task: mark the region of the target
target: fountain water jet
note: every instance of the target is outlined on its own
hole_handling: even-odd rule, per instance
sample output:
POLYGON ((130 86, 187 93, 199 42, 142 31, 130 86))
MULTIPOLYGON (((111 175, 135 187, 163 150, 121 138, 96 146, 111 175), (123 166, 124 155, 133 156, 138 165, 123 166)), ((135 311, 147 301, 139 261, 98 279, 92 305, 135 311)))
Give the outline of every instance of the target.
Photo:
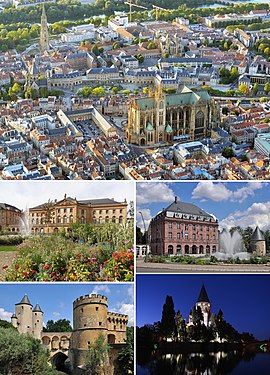
POLYGON ((250 259, 250 255, 247 251, 244 244, 241 234, 237 231, 235 231, 231 234, 227 229, 225 229, 220 233, 219 240, 219 252, 217 252, 213 255, 219 260, 223 260, 240 258, 238 259, 242 260, 248 260, 250 259))
POLYGON ((32 224, 30 218, 29 210, 27 208, 23 213, 22 217, 20 219, 20 225, 19 227, 21 235, 26 236, 30 236, 32 233, 32 224))

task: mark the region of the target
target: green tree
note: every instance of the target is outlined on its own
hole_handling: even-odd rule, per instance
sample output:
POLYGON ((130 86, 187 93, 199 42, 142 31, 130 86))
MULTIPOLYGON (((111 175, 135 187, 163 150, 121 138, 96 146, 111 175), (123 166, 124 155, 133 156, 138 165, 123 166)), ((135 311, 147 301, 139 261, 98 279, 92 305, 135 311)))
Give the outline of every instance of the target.
POLYGON ((104 335, 100 334, 97 340, 89 345, 88 352, 86 357, 86 361, 84 374, 87 375, 99 375, 100 371, 100 370, 103 366, 104 365, 108 364, 108 360, 109 346, 105 341, 104 335))
POLYGON ((175 314, 173 298, 167 294, 165 303, 163 306, 162 316, 161 323, 161 331, 164 337, 167 338, 172 337, 175 331, 175 314))
POLYGON ((264 91, 266 94, 267 96, 269 94, 270 90, 270 84, 268 81, 264 86, 264 91))
POLYGON ((100 54, 100 51, 97 45, 95 44, 94 44, 91 50, 91 52, 97 56, 101 55, 100 54))
POLYGON ((247 85, 243 83, 241 83, 238 87, 238 89, 240 93, 241 94, 246 96, 249 95, 249 89, 247 85))
POLYGON ((253 94, 256 96, 258 92, 259 88, 259 86, 257 82, 253 85, 252 90, 253 94))
POLYGON ((98 96, 100 97, 105 95, 105 91, 104 87, 100 86, 98 87, 93 88, 92 93, 94 96, 98 96))
POLYGON ((45 332, 71 332, 72 330, 72 328, 69 320, 65 319, 61 319, 56 321, 50 320, 48 320, 48 321, 45 328, 44 329, 45 332))
POLYGON ((184 319, 180 311, 178 310, 175 316, 176 335, 177 341, 178 339, 181 341, 185 341, 186 337, 186 324, 184 319))
POLYGON ((17 330, 0 327, 0 345, 1 349, 0 354, 0 367, 1 375, 43 375, 57 375, 57 371, 50 366, 48 362, 49 358, 40 341, 24 334, 19 334, 17 330))
POLYGON ((224 156, 226 158, 231 158, 235 156, 233 149, 230 147, 225 147, 222 152, 222 156, 224 156))
POLYGON ((118 374, 121 375, 126 375, 131 374, 133 373, 134 365, 134 328, 132 327, 127 327, 127 336, 126 343, 125 347, 121 350, 118 356, 117 363, 118 361, 118 374))
POLYGON ((4 328, 8 328, 15 329, 12 324, 12 323, 9 322, 5 320, 0 319, 0 327, 4 328))

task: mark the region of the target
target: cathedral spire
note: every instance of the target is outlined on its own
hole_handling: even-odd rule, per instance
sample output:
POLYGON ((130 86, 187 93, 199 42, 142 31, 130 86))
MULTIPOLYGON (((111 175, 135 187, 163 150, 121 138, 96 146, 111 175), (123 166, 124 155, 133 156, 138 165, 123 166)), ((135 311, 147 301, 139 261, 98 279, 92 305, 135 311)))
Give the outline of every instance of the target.
POLYGON ((42 9, 41 21, 40 40, 40 49, 41 53, 45 53, 44 52, 49 50, 49 33, 47 19, 44 3, 42 9))
POLYGON ((200 302, 206 302, 210 303, 210 301, 204 285, 202 285, 200 293, 198 298, 197 303, 200 302))

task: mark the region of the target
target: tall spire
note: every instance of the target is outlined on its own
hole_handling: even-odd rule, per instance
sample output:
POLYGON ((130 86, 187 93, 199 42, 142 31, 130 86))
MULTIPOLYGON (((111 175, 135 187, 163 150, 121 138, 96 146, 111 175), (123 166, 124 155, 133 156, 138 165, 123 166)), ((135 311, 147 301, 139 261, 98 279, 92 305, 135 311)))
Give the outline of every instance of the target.
POLYGON ((210 303, 209 297, 208 296, 204 285, 203 284, 198 298, 197 303, 200 302, 206 302, 210 303))
POLYGON ((41 21, 40 40, 40 49, 41 53, 45 53, 44 52, 49 50, 49 33, 47 19, 44 3, 42 9, 41 21))

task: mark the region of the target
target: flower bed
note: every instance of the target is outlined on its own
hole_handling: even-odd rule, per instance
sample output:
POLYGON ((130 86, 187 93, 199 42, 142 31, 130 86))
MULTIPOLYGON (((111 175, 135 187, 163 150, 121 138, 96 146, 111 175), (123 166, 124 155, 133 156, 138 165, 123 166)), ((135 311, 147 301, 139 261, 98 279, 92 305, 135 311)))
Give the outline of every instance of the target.
POLYGON ((29 238, 22 244, 18 246, 19 254, 11 266, 6 267, 5 281, 133 281, 134 254, 132 249, 113 251, 101 245, 92 245, 75 243, 71 240, 58 235, 46 236, 29 238))

